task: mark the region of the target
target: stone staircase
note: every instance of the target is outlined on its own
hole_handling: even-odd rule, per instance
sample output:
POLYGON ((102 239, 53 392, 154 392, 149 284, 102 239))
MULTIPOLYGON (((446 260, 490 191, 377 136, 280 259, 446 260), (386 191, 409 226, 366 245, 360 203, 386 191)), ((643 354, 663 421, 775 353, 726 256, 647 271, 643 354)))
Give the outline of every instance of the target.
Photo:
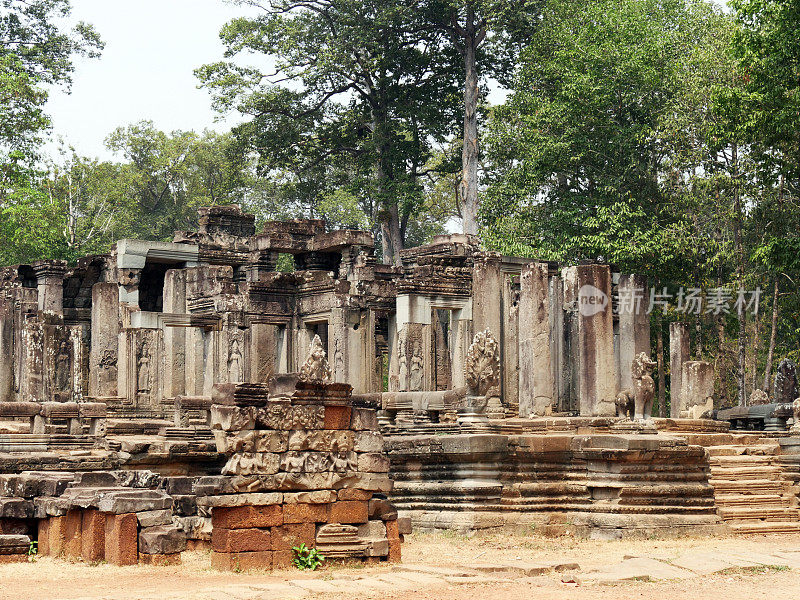
POLYGON ((769 533, 789 533, 800 532, 800 514, 794 483, 786 478, 778 460, 780 449, 779 443, 761 439, 758 443, 711 446, 707 447, 709 453, 710 473, 709 483, 714 487, 716 503, 720 517, 734 532, 742 534, 769 533))

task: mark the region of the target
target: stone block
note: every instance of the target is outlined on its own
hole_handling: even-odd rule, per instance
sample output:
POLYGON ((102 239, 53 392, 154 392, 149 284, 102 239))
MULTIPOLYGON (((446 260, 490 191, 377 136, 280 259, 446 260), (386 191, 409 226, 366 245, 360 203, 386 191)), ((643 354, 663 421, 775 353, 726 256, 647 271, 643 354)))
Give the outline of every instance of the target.
POLYGON ((228 553, 245 552, 268 551, 272 549, 272 541, 270 529, 259 529, 255 528, 247 529, 234 529, 214 528, 212 532, 212 549, 216 552, 228 553))
POLYGON ((223 405, 213 405, 211 408, 211 428, 226 431, 234 431, 251 430, 255 428, 255 419, 254 410, 249 407, 243 407, 223 405))
POLYGON ((339 500, 350 500, 369 501, 373 496, 373 492, 359 489, 346 488, 348 489, 339 490, 337 496, 339 500))
POLYGON ((283 494, 284 504, 327 504, 336 501, 337 497, 337 492, 332 490, 319 490, 313 491, 287 493, 283 494))
POLYGON ((110 514, 106 515, 105 544, 105 559, 108 563, 120 566, 136 565, 138 561, 138 519, 134 513, 126 514, 110 514))
MULTIPOLYGON (((399 540, 401 535, 400 526, 398 520, 390 520, 385 522, 387 536, 389 540, 399 540)), ((409 525, 410 523, 410 518, 407 518, 409 525)), ((410 534, 410 526, 408 532, 410 534)), ((404 529, 406 526, 404 523, 404 529)))
POLYGON ((372 430, 378 430, 377 412, 373 409, 361 408, 352 408, 351 423, 350 428, 355 431, 372 430))
POLYGON ((314 547, 316 535, 316 527, 314 523, 299 523, 295 524, 288 524, 278 527, 271 528, 272 544, 273 551, 291 551, 292 548, 298 546, 303 543, 308 547, 314 547))
POLYGON ((327 522, 329 509, 327 504, 314 504, 299 503, 295 504, 285 504, 283 507, 284 519, 284 523, 288 524, 299 523, 323 523, 327 522))
POLYGON ((47 556, 51 555, 51 551, 49 541, 49 536, 50 518, 43 518, 38 520, 37 525, 37 545, 38 555, 47 556))
POLYGON ((19 555, 23 555, 27 559, 30 547, 31 539, 26 535, 19 535, 8 534, 4 535, 0 535, 0 556, 19 555))
POLYGON ((325 406, 324 419, 324 430, 345 430, 350 429, 351 423, 351 407, 347 406, 325 406))
POLYGON ((172 511, 165 509, 161 510, 147 511, 136 513, 140 526, 145 528, 169 524, 172 524, 172 511))
POLYGON ((377 518, 383 521, 396 520, 398 515, 396 508, 387 500, 378 498, 374 498, 369 501, 369 517, 373 519, 377 518))
POLYGON ((161 490, 128 490, 124 491, 111 493, 101 498, 97 504, 97 508, 102 512, 117 514, 123 514, 168 509, 172 509, 172 498, 161 490))
POLYGON ((48 523, 47 529, 48 537, 47 541, 48 551, 48 555, 55 557, 59 557, 64 554, 64 550, 66 535, 66 516, 58 516, 47 519, 48 523))
POLYGON ((287 402, 272 402, 266 407, 253 409, 256 422, 259 429, 270 429, 282 431, 324 429, 325 406, 309 405, 292 406, 287 402))
POLYGON ((362 453, 358 455, 358 471, 368 473, 389 473, 390 462, 388 457, 382 454, 374 453, 362 453))
POLYGON ((338 501, 330 505, 328 523, 355 524, 366 523, 368 520, 368 502, 364 501, 338 501))
POLYGON ((82 516, 81 555, 84 562, 93 563, 103 560, 105 556, 105 527, 106 515, 96 510, 84 510, 82 516))
POLYGON ((76 510, 69 510, 65 517, 65 526, 64 531, 65 535, 64 550, 65 556, 72 558, 80 558, 82 553, 82 511, 76 510))
POLYGON ((399 539, 390 539, 388 543, 389 547, 388 556, 387 560, 393 563, 397 563, 401 562, 401 543, 399 539))
POLYGON ((293 550, 281 550, 273 552, 273 569, 288 569, 294 567, 293 559, 295 558, 293 550))
POLYGON ((32 501, 20 498, 0 498, 0 518, 27 519, 33 518, 34 514, 34 504, 32 501))
POLYGON ((231 553, 213 552, 211 562, 213 568, 219 570, 232 571, 237 572, 241 571, 260 570, 272 570, 273 551, 258 551, 256 552, 245 552, 231 553))
POLYGON ((139 552, 146 554, 163 554, 167 555, 179 553, 186 549, 186 534, 175 526, 156 526, 142 529, 139 535, 139 552))
POLYGON ((238 529, 261 528, 279 526, 283 524, 283 508, 279 505, 272 505, 268 506, 217 507, 212 510, 212 528, 238 529))
POLYGON ((269 506, 283 503, 283 494, 276 492, 270 492, 262 493, 254 492, 252 493, 228 494, 216 496, 208 496, 197 499, 198 506, 205 508, 212 507, 233 507, 250 505, 255 506, 269 506))
POLYGON ((379 432, 373 431, 360 431, 355 434, 355 441, 354 448, 357 452, 368 453, 380 453, 384 451, 383 437, 379 432))
POLYGON ((398 531, 400 535, 406 535, 412 533, 412 521, 410 517, 399 517, 396 522, 397 523, 398 531))

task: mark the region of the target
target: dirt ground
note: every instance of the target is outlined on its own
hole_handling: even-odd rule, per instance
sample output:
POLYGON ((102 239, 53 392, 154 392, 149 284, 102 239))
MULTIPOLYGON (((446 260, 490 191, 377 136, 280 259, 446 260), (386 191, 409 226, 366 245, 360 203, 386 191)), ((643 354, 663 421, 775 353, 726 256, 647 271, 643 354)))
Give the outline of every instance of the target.
POLYGON ((649 557, 669 562, 687 552, 701 551, 724 557, 728 553, 763 555, 781 551, 800 552, 800 535, 605 541, 580 540, 569 537, 551 538, 514 536, 466 537, 444 534, 407 536, 402 569, 391 565, 361 568, 332 566, 311 574, 287 571, 242 574, 217 572, 210 569, 210 554, 203 552, 184 553, 182 565, 173 567, 115 567, 107 564, 91 565, 41 558, 31 563, 0 565, 0 599, 128 600, 149 599, 238 600, 319 597, 342 599, 408 598, 438 600, 515 600, 519 598, 554 599, 624 599, 661 600, 680 598, 726 600, 797 600, 800 596, 800 569, 773 566, 733 569, 681 580, 592 583, 590 574, 631 557, 649 557), (479 565, 515 563, 578 563, 578 570, 527 577, 486 573, 474 580, 458 581, 458 577, 437 578, 423 570, 432 567, 451 572, 479 565), (421 571, 409 585, 391 585, 392 576, 418 565, 421 571), (309 591, 296 586, 307 585, 309 591))

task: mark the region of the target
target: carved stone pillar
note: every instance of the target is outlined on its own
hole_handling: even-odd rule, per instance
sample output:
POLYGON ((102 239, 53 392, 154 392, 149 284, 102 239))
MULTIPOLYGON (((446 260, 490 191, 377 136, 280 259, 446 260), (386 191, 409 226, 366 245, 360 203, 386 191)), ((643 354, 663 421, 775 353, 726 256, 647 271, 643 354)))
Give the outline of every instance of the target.
POLYGON ((117 397, 117 385, 119 321, 119 296, 117 283, 96 283, 92 288, 91 337, 89 380, 89 395, 93 397, 117 397))
POLYGON ((641 351, 650 356, 650 316, 646 311, 646 306, 644 298, 646 294, 647 279, 642 275, 621 275, 618 289, 619 297, 619 372, 618 390, 630 389, 632 385, 631 368, 634 359, 641 351))
POLYGON ((680 322, 672 322, 669 327, 670 339, 670 414, 671 418, 679 418, 681 410, 681 403, 683 379, 683 371, 684 363, 690 360, 690 347, 689 324, 680 322))
POLYGON ((32 267, 37 278, 38 298, 38 304, 39 310, 59 314, 63 314, 63 282, 67 269, 66 261, 38 261, 33 263, 32 267))
POLYGON ((556 397, 553 375, 550 338, 550 304, 549 293, 550 289, 547 263, 531 263, 523 268, 520 281, 519 324, 519 416, 525 418, 532 416, 543 416, 551 413, 553 404, 556 397))

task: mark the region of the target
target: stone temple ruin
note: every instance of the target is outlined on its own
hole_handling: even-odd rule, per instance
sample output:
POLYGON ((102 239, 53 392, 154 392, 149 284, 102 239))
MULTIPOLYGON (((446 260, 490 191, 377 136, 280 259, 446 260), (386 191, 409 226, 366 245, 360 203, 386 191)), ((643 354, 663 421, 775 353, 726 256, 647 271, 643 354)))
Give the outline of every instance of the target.
POLYGON ((402 267, 379 264, 368 231, 328 231, 321 220, 269 222, 257 233, 254 218, 234 206, 201 209, 199 232, 177 232, 172 243, 120 240, 109 255, 85 257, 74 268, 55 260, 0 269, 0 559, 21 560, 34 540, 42 554, 82 557, 86 561, 175 563, 186 548, 211 545, 213 566, 225 569, 289 566, 293 547, 304 543, 328 557, 362 561, 400 560, 402 538, 413 526, 424 529, 535 531, 612 537, 706 531, 800 531, 795 485, 800 479, 800 441, 791 434, 797 374, 784 364, 772 403, 715 412, 713 365, 690 360, 688 325, 676 322, 670 330, 672 413, 667 419, 648 418, 653 399, 648 314, 613 310, 623 292, 646 286, 642 278, 603 264, 560 265, 486 252, 471 235, 438 236, 428 245, 402 251, 402 267), (291 257, 293 272, 276 269, 291 257))

